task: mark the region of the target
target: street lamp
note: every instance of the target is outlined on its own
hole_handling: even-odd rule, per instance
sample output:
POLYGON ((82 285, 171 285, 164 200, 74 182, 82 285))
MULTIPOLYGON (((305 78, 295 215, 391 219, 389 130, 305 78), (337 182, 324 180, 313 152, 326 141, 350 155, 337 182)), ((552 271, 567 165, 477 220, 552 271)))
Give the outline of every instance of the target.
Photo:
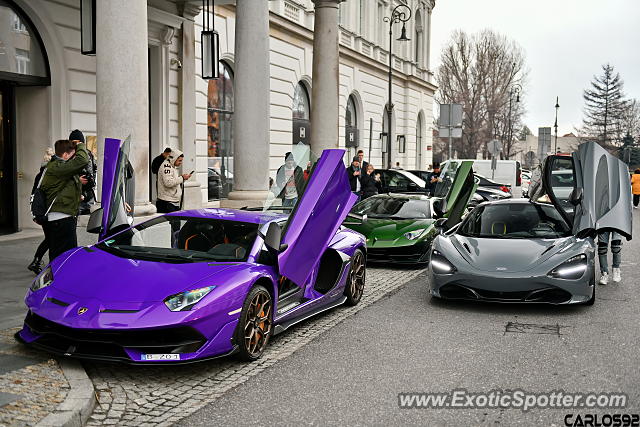
POLYGON ((396 40, 401 41, 407 41, 411 40, 407 36, 405 23, 411 18, 412 12, 410 7, 405 4, 401 3, 392 10, 390 17, 384 17, 383 21, 389 23, 389 58, 388 81, 388 102, 386 108, 388 129, 387 130, 387 138, 386 142, 387 148, 387 167, 391 168, 391 143, 393 135, 392 134, 392 114, 393 110, 392 95, 392 85, 393 71, 392 62, 393 56, 392 52, 393 30, 393 24, 401 22, 403 23, 400 37, 396 40))
POLYGON ((201 32, 201 77, 206 80, 219 78, 219 68, 218 64, 219 60, 219 35, 215 29, 215 25, 211 25, 211 19, 209 15, 209 0, 202 0, 204 16, 203 17, 203 29, 201 32))
MULTIPOLYGON (((513 134, 512 111, 512 104, 513 96, 515 93, 516 97, 515 102, 519 104, 520 100, 519 95, 522 90, 522 86, 517 83, 510 87, 509 94, 509 100, 508 123, 508 147, 510 147, 513 139, 513 134)), ((505 147, 504 143, 502 147, 505 147)))
POLYGON ((557 132, 558 126, 557 119, 559 106, 558 99, 558 95, 556 99, 555 112, 555 121, 554 125, 555 133, 555 147, 554 154, 557 154, 558 150, 557 143, 557 132))

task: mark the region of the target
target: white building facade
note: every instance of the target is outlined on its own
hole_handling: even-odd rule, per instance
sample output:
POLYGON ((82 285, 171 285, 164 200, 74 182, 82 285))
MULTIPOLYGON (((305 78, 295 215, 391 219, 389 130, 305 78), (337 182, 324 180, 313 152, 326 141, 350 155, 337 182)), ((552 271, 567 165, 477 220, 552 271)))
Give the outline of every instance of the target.
MULTIPOLYGON (((237 69, 236 15, 256 4, 251 0, 215 0, 214 23, 221 39, 221 79, 206 81, 200 78, 200 32, 202 20, 201 0, 97 0, 96 5, 96 56, 81 54, 80 0, 0 0, 0 234, 33 226, 28 203, 34 178, 40 168, 44 151, 58 139, 66 139, 73 128, 84 132, 101 168, 103 138, 132 136, 131 160, 136 172, 136 215, 154 214, 155 182, 149 171, 150 160, 168 146, 185 152, 184 172, 196 171, 195 177, 185 184, 185 207, 215 206, 247 176, 246 160, 239 163, 237 153, 251 151, 253 144, 268 143, 268 154, 257 160, 272 176, 294 143, 308 143, 312 105, 314 16, 320 2, 335 3, 339 10, 339 147, 345 147, 347 138, 353 135, 358 146, 349 148, 349 157, 361 148, 376 167, 383 167, 380 134, 384 131, 383 116, 387 97, 388 25, 381 20, 398 2, 379 0, 270 0, 264 18, 268 23, 268 141, 235 140, 233 119, 238 116, 235 81, 241 71, 237 69)), ((392 159, 406 168, 426 168, 431 162, 432 101, 435 88, 429 68, 430 18, 434 0, 409 0, 413 15, 406 28, 411 41, 393 45, 393 133, 404 137, 403 150, 397 140, 392 143, 392 159)), ((251 120, 243 119, 237 126, 252 127, 251 120)), ((401 25, 394 26, 394 39, 399 36, 401 25)))
MULTIPOLYGON (((386 132, 385 106, 388 98, 388 40, 389 24, 383 21, 400 2, 380 0, 348 0, 339 5, 339 147, 347 149, 346 165, 359 149, 364 151, 365 159, 378 168, 384 167, 381 133, 386 132)), ((310 110, 313 81, 312 65, 313 49, 314 8, 311 0, 277 0, 269 2, 269 59, 270 73, 269 169, 271 178, 295 142, 309 143, 310 134, 310 110)), ((407 2, 413 15, 406 25, 409 42, 399 42, 401 24, 394 24, 393 62, 393 117, 392 166, 398 161, 404 169, 427 169, 432 162, 432 148, 433 98, 436 88, 430 68, 430 35, 431 13, 435 4, 433 0, 411 0, 407 2)), ((221 55, 221 81, 196 79, 198 181, 201 185, 203 203, 217 199, 221 191, 223 195, 231 189, 230 179, 226 180, 224 175, 234 176, 233 145, 245 142, 235 141, 232 134, 233 107, 230 93, 233 89, 235 8, 231 6, 216 6, 214 25, 220 35, 221 55), (205 167, 215 168, 210 173, 221 174, 226 186, 207 188, 205 167)), ((199 44, 197 39, 196 55, 197 60, 196 71, 200 71, 199 44)), ((203 18, 202 13, 196 18, 198 34, 203 18)))

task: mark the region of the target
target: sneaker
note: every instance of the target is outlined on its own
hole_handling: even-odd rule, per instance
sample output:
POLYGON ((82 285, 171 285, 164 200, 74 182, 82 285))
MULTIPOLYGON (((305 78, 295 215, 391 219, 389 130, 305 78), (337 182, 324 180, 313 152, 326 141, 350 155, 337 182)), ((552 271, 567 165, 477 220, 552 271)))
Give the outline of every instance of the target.
POLYGON ((602 272, 601 275, 601 279, 600 277, 599 283, 600 285, 604 285, 608 284, 609 278, 609 276, 607 272, 602 272))
POLYGON ((613 282, 616 283, 620 282, 621 280, 621 272, 620 268, 613 268, 613 282))
POLYGON ((32 262, 29 264, 27 268, 31 271, 35 273, 36 275, 40 273, 42 269, 41 261, 35 258, 34 258, 32 262))

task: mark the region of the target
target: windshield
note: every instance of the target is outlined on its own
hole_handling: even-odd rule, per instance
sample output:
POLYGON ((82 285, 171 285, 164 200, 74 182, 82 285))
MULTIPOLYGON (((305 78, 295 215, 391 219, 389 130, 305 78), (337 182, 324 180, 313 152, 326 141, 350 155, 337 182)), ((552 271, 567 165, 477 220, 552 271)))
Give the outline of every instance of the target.
POLYGON ((366 215, 372 218, 411 219, 431 219, 431 214, 428 200, 420 200, 405 198, 400 198, 384 196, 385 197, 372 197, 364 200, 353 207, 352 212, 361 215, 366 215))
POLYGON ((259 224, 213 219, 173 216, 163 216, 146 222, 116 235, 96 245, 98 248, 118 256, 133 259, 172 263, 204 262, 219 261, 245 261, 256 238, 259 224))
POLYGON ((505 204, 501 203, 476 207, 458 228, 458 234, 469 237, 486 238, 555 238, 566 237, 570 235, 570 229, 554 207, 530 203, 519 203, 505 204))

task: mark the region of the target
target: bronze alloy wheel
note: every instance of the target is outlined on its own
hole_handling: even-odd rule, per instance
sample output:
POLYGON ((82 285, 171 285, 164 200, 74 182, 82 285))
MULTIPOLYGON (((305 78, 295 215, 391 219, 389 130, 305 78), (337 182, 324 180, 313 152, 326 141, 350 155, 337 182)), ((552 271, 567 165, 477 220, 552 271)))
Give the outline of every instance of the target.
POLYGON ((365 284, 366 272, 366 262, 364 254, 359 248, 355 252, 352 258, 346 285, 345 294, 347 298, 346 303, 348 305, 356 305, 362 297, 365 284))
POLYGON ((255 286, 249 294, 245 302, 240 319, 240 323, 236 342, 239 344, 239 355, 241 359, 249 361, 258 359, 262 354, 267 345, 272 332, 272 298, 268 291, 262 286, 255 286))

